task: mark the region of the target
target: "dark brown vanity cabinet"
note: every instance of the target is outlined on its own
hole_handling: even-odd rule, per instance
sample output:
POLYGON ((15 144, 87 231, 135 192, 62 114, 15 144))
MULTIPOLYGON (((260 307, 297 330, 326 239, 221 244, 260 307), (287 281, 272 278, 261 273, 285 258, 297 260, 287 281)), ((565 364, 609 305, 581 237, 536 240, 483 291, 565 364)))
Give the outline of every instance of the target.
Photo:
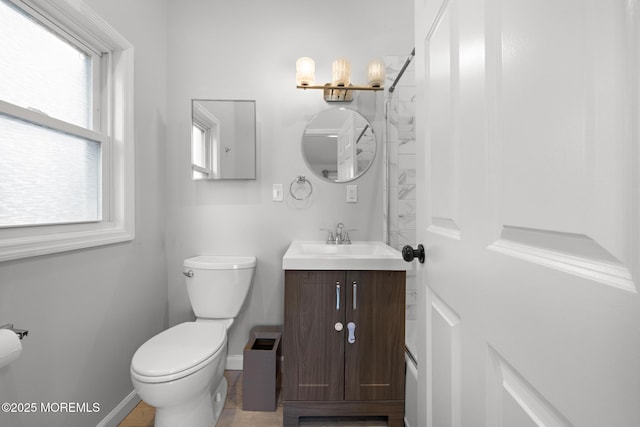
POLYGON ((405 271, 318 271, 285 270, 285 293, 283 397, 284 403, 284 426, 297 426, 301 416, 387 416, 390 426, 403 426, 405 369, 404 350, 405 328, 405 271))

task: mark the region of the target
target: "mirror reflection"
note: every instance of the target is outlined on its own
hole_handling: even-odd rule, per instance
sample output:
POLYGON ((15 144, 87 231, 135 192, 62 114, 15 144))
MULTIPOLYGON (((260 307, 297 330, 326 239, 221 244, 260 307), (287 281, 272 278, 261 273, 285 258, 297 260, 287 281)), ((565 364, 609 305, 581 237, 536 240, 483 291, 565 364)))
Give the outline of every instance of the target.
POLYGON ((376 142, 373 130, 369 122, 358 112, 344 108, 336 108, 321 112, 309 122, 302 136, 302 146, 303 156, 310 169, 318 176, 328 181, 335 182, 346 182, 354 180, 363 174, 371 165, 375 156, 376 148, 376 142))
POLYGON ((199 180, 248 179, 256 179, 256 143, 255 100, 213 100, 193 99, 192 105, 191 163, 192 167, 192 179, 199 180))

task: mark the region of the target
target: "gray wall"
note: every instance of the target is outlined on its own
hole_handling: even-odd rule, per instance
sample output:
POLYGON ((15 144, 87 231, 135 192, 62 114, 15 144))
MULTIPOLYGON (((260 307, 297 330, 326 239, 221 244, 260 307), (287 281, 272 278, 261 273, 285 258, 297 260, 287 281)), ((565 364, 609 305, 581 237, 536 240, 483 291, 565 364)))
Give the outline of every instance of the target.
MULTIPOLYGON (((230 330, 230 356, 240 355, 251 327, 260 324, 281 324, 283 315, 283 276, 280 260, 292 239, 320 240, 326 236, 319 228, 332 228, 340 221, 357 230, 350 234, 353 240, 382 240, 382 152, 380 144, 375 164, 362 179, 357 179, 359 204, 346 204, 346 185, 326 183, 312 175, 301 156, 300 140, 307 121, 320 111, 332 107, 323 100, 321 91, 295 89, 295 61, 302 55, 316 59, 316 83, 330 82, 331 62, 341 55, 349 58, 352 65, 352 82, 366 85, 366 66, 371 59, 411 51, 413 44, 413 1, 404 0, 391 3, 381 0, 306 2, 287 0, 268 2, 244 0, 221 2, 202 0, 169 1, 167 159, 167 254, 170 325, 193 319, 181 272, 183 259, 197 254, 237 254, 258 256, 258 264, 254 284, 244 310, 230 330), (258 127, 258 179, 254 181, 191 181, 189 166, 190 98, 231 99, 256 99, 258 127), (290 183, 299 175, 306 175, 312 182, 314 190, 310 203, 294 203, 288 195, 290 183), (284 184, 285 203, 271 202, 273 183, 284 184), (324 11, 340 11, 340 16, 333 17, 324 11)), ((362 92, 349 108, 357 109, 373 122, 381 142, 383 126, 383 95, 362 92)))
POLYGON ((136 238, 133 242, 0 263, 0 324, 10 320, 18 327, 30 329, 29 336, 24 339, 22 356, 12 364, 0 370, 0 402, 98 402, 101 408, 100 413, 84 414, 25 414, 18 416, 0 413, 0 425, 15 427, 85 427, 97 424, 133 390, 128 372, 131 357, 141 343, 167 326, 167 283, 164 246, 165 220, 164 210, 166 91, 166 2, 154 0, 87 0, 88 4, 135 46, 136 238))

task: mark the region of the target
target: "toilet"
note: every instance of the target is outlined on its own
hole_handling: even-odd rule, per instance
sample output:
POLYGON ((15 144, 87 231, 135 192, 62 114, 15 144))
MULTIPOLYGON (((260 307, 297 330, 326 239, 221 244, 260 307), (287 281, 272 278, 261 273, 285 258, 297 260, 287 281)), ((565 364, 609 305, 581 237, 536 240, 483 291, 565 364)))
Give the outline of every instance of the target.
POLYGON ((225 403, 228 384, 223 374, 227 355, 227 331, 239 313, 251 285, 256 264, 256 257, 226 256, 198 256, 184 260, 184 273, 189 297, 197 321, 180 323, 156 335, 141 345, 132 358, 130 370, 133 385, 140 398, 156 408, 155 427, 214 427, 225 403))

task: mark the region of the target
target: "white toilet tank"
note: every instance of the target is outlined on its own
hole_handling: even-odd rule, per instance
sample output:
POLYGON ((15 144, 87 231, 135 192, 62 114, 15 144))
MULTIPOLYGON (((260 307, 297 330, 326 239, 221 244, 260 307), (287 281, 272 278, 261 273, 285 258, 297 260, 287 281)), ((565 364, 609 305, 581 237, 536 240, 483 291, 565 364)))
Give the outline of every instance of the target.
POLYGON ((237 316, 249 291, 256 265, 256 257, 250 256, 198 256, 184 260, 184 272, 188 293, 192 308, 196 317, 207 319, 233 319, 237 316))

